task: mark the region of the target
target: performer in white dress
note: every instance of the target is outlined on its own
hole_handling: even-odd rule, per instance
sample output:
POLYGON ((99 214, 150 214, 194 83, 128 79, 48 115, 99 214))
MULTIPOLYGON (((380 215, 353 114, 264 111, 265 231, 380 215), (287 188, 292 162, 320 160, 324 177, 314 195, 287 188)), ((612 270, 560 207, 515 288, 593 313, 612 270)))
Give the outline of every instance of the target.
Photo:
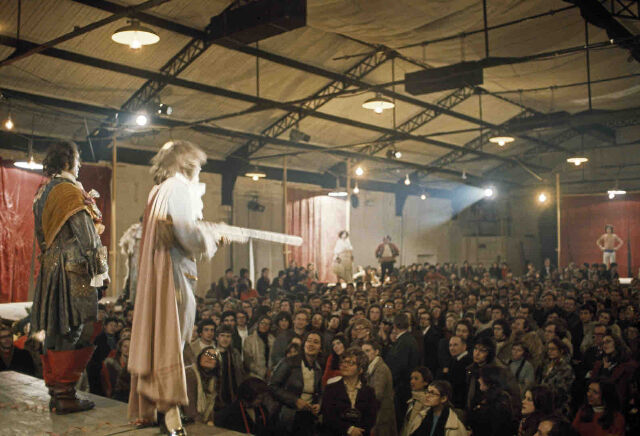
POLYGON ((345 229, 338 234, 338 239, 334 248, 333 266, 333 270, 337 277, 338 281, 343 280, 347 282, 353 282, 353 248, 349 238, 349 234, 345 229))

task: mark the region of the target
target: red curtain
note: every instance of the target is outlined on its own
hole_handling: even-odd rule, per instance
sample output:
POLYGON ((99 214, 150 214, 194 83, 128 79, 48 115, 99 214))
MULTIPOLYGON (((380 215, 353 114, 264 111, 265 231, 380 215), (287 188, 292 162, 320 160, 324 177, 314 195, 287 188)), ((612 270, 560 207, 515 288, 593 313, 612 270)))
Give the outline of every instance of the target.
POLYGON ((629 194, 610 200, 605 194, 581 196, 563 196, 561 202, 561 265, 565 265, 570 262, 583 263, 602 263, 602 253, 596 244, 596 240, 605 232, 605 223, 614 225, 614 231, 624 242, 623 246, 616 252, 616 261, 619 265, 618 270, 621 276, 636 275, 640 266, 640 228, 637 224, 640 220, 640 194, 629 194), (629 269, 629 253, 631 258, 631 269, 629 269))
MULTIPOLYGON (((27 301, 28 297, 30 269, 34 236, 34 221, 32 207, 34 195, 42 183, 46 183, 46 179, 41 173, 19 169, 13 165, 14 161, 0 159, 0 303, 27 301)), ((80 180, 87 190, 96 189, 102 196, 97 201, 98 206, 103 213, 106 229, 102 237, 103 244, 109 244, 110 188, 111 169, 103 166, 84 164, 80 171, 80 180)), ((37 258, 39 251, 36 243, 36 249, 34 267, 34 284, 38 273, 39 265, 37 258)))
POLYGON ((310 191, 288 188, 287 193, 287 213, 288 217, 287 228, 287 233, 300 236, 305 240, 300 247, 291 247, 291 253, 288 260, 293 260, 299 265, 305 265, 309 263, 314 263, 318 271, 319 279, 324 282, 335 281, 336 277, 332 270, 333 249, 336 242, 338 233, 345 228, 346 212, 346 204, 344 200, 332 198, 316 191, 310 191))

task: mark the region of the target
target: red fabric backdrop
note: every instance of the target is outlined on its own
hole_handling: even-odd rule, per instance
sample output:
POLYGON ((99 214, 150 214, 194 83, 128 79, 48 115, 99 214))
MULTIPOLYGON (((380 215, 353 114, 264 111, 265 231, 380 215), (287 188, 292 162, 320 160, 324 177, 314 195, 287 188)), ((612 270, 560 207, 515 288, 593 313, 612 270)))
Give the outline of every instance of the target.
MULTIPOLYGON (((0 159, 0 303, 27 301, 28 297, 29 276, 34 234, 34 221, 32 209, 33 198, 40 185, 47 180, 39 172, 27 171, 14 167, 13 161, 0 159)), ((102 237, 103 244, 107 245, 109 241, 110 187, 111 169, 103 166, 84 164, 80 171, 80 180, 87 190, 96 189, 102 196, 97 201, 98 206, 103 213, 105 220, 106 229, 102 237)), ((40 265, 35 258, 34 283, 40 265)), ((35 256, 39 254, 38 248, 35 256)))
POLYGON ((635 276, 640 266, 640 225, 640 194, 629 194, 610 200, 605 194, 582 196, 563 196, 561 202, 561 265, 565 265, 572 261, 578 263, 602 263, 602 253, 596 244, 596 240, 604 233, 605 224, 613 224, 614 232, 624 241, 624 245, 616 253, 616 260, 621 277, 628 275, 628 255, 631 248, 631 273, 635 276))
POLYGON ((333 251, 337 238, 338 233, 345 228, 346 216, 346 201, 329 197, 316 191, 310 191, 288 188, 287 193, 287 212, 288 218, 287 233, 300 236, 305 240, 300 247, 291 247, 291 253, 288 260, 294 260, 299 265, 305 265, 309 263, 314 263, 318 271, 319 279, 325 282, 332 282, 336 280, 336 276, 332 271, 332 263, 333 251))

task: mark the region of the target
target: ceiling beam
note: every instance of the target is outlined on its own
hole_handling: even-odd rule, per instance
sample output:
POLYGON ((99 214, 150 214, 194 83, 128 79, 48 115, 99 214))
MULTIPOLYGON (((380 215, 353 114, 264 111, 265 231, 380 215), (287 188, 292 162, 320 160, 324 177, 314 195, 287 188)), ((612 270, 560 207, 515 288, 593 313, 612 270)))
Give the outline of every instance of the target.
MULTIPOLYGON (((259 134, 206 125, 198 126, 193 126, 189 123, 172 118, 165 118, 153 116, 150 124, 170 128, 188 127, 203 133, 248 140, 261 141, 277 145, 316 152, 327 153, 344 158, 363 160, 389 165, 398 166, 413 170, 431 170, 438 173, 445 174, 459 178, 462 174, 457 171, 448 169, 434 168, 410 162, 393 160, 369 155, 362 153, 340 150, 334 150, 321 145, 299 142, 278 138, 267 137, 259 134)), ((76 111, 106 116, 114 116, 122 112, 117 109, 104 107, 46 96, 0 87, 0 92, 8 98, 28 101, 48 106, 65 108, 76 111)), ((472 178, 467 184, 481 183, 481 178, 472 178)))
MULTIPOLYGON (((297 111, 305 115, 348 126, 395 136, 400 140, 410 140, 451 150, 462 149, 460 146, 433 139, 414 135, 375 125, 312 110, 306 108, 238 92, 214 86, 169 76, 156 72, 117 63, 55 48, 49 48, 40 53, 43 55, 76 63, 149 80, 167 81, 168 84, 209 94, 260 105, 276 109, 280 109, 290 112, 297 111)), ((12 37, 0 34, 0 44, 15 47, 19 44, 28 48, 37 44, 22 39, 19 41, 12 37)), ((509 158, 475 150, 473 154, 505 162, 511 162, 509 158)), ((263 137, 256 134, 257 139, 263 137)))

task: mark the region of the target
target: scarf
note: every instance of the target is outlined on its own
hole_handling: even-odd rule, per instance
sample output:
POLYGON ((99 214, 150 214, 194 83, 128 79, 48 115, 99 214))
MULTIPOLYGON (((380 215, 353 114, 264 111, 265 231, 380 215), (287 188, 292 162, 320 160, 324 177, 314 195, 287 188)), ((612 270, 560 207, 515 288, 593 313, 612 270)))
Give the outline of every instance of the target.
POLYGON ((448 407, 445 407, 442 411, 441 415, 437 419, 436 424, 432 432, 433 422, 435 418, 432 408, 429 410, 423 424, 421 426, 427 431, 423 434, 430 436, 445 436, 445 426, 449 416, 450 411, 448 407))
POLYGON ((410 410, 405 418, 406 423, 405 424, 406 432, 404 429, 402 435, 411 435, 421 424, 427 411, 427 409, 423 403, 426 396, 426 390, 424 391, 412 391, 412 395, 408 402, 410 405, 410 410))
POLYGON ((231 347, 228 350, 221 353, 221 362, 222 370, 221 368, 222 384, 221 395, 222 399, 226 405, 230 404, 235 400, 236 394, 236 380, 234 367, 235 361, 233 363, 231 347))

